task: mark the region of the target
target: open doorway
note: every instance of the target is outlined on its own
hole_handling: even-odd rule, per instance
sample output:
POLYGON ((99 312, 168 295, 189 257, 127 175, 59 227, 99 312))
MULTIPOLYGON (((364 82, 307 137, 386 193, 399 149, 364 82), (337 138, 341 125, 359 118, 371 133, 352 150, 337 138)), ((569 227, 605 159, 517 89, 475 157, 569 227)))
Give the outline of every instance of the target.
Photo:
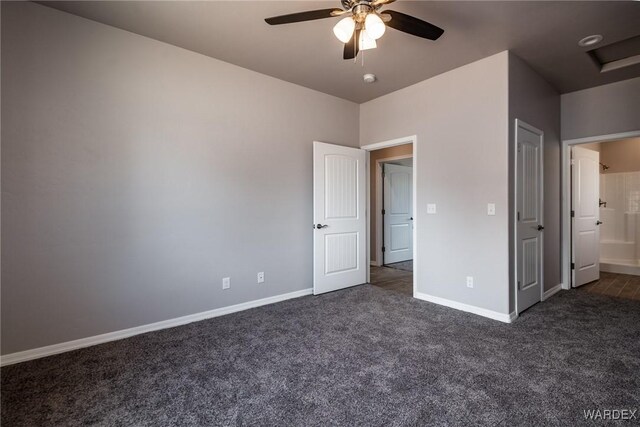
POLYGON ((631 299, 640 299, 640 137, 626 138, 572 145, 569 149, 570 161, 570 177, 568 185, 570 209, 571 286, 590 292, 631 299))
MULTIPOLYGON (((412 262, 395 268, 383 267, 384 262, 382 256, 378 257, 375 249, 379 244, 371 241, 383 242, 383 236, 376 234, 377 226, 370 223, 382 225, 383 220, 373 216, 371 206, 375 207, 378 199, 382 204, 382 196, 376 197, 377 182, 376 178, 377 165, 405 159, 410 159, 412 174, 403 181, 410 186, 398 190, 398 186, 391 184, 386 194, 403 190, 405 199, 411 204, 402 212, 413 224, 409 223, 411 245, 415 242, 416 228, 415 222, 416 178, 416 135, 355 148, 314 141, 313 150, 313 294, 320 294, 366 283, 380 283, 380 271, 387 271, 386 281, 399 279, 406 288, 406 293, 414 297, 416 288, 413 272, 415 265, 415 248, 403 262, 412 262), (388 152, 376 152, 380 149, 407 145, 409 150, 402 152, 403 148, 396 148, 395 153, 388 157, 388 152), (370 265, 378 267, 382 270, 371 272, 370 265), (371 168, 370 163, 376 167, 371 168)), ((383 186, 382 175, 379 183, 383 186)), ((397 248, 397 242, 391 242, 397 248)), ((398 167, 407 166, 399 163, 398 167)))
POLYGON ((413 292, 414 231, 414 216, 413 212, 414 200, 413 181, 414 174, 413 143, 407 143, 370 151, 369 165, 370 195, 369 203, 370 221, 370 283, 383 289, 412 296, 413 292))

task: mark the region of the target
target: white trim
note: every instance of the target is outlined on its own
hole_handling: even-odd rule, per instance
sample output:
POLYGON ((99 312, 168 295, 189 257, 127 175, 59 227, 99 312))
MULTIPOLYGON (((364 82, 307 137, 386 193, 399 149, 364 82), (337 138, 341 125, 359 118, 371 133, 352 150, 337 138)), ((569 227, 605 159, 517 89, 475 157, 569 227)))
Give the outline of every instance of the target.
MULTIPOLYGON (((412 135, 362 146, 360 148, 367 151, 371 151, 384 148, 407 144, 412 144, 412 152, 413 160, 412 164, 413 170, 413 219, 414 217, 413 226, 413 294, 416 298, 417 290, 417 276, 416 272, 418 271, 417 240, 418 217, 417 212, 417 165, 418 147, 416 135, 412 135)), ((370 224, 367 229, 367 244, 370 249, 370 224)), ((368 190, 366 204, 370 207, 370 192, 368 190)), ((369 281, 370 268, 368 268, 367 276, 369 281)), ((369 262, 370 260, 370 252, 369 254, 369 262)))
POLYGON ((462 311, 478 315, 505 323, 511 323, 517 316, 516 312, 506 313, 502 313, 463 303, 419 292, 414 292, 414 296, 415 298, 462 311))
POLYGON ((366 283, 371 283, 371 271, 370 266, 372 265, 371 254, 371 244, 370 237, 371 223, 370 200, 371 183, 370 174, 370 152, 365 150, 365 165, 366 187, 366 204, 365 208, 366 216, 365 244, 366 244, 366 258, 369 262, 369 266, 366 270, 366 283))
POLYGON ((570 149, 572 145, 600 142, 606 142, 629 138, 640 137, 640 130, 632 131, 595 136, 565 140, 562 141, 561 154, 561 217, 562 221, 561 242, 562 254, 561 258, 562 268, 562 289, 569 290, 573 282, 573 275, 570 267, 571 261, 571 220, 570 213, 571 209, 570 190, 570 149))
POLYGON ((546 291, 545 290, 542 297, 542 301, 544 301, 554 295, 561 290, 562 290, 562 283, 560 283, 558 284, 552 288, 546 291))
MULTIPOLYGON (((371 260, 370 262, 370 266, 374 266, 379 267, 381 266, 379 262, 371 260)), ((368 282, 370 282, 370 279, 368 279, 368 282)))
POLYGON ((194 322, 221 316, 258 307, 312 294, 312 288, 306 289, 247 302, 185 316, 113 332, 28 350, 0 356, 0 366, 4 366, 44 357, 126 338, 145 333, 183 325, 194 322))
POLYGON ((415 144, 417 140, 417 135, 410 135, 412 136, 403 137, 385 141, 370 144, 359 147, 367 151, 372 151, 377 150, 382 148, 386 148, 395 146, 402 145, 409 143, 415 144))
MULTIPOLYGON (((518 136, 518 129, 522 128, 540 136, 540 157, 539 166, 540 170, 539 183, 539 216, 544 226, 544 132, 541 130, 521 120, 516 118, 514 125, 514 139, 515 149, 513 158, 514 164, 514 169, 513 180, 514 186, 513 209, 514 263, 514 282, 513 286, 514 292, 514 311, 518 313, 518 221, 517 217, 518 209, 518 156, 517 152, 518 136)), ((541 233, 539 253, 541 266, 540 283, 540 301, 544 301, 544 233, 541 233)))
POLYGON ((633 131, 618 133, 603 135, 587 137, 565 140, 564 139, 563 144, 570 145, 582 144, 591 143, 597 143, 608 142, 618 140, 639 137, 640 135, 640 130, 636 130, 638 131, 633 131))
POLYGON ((634 275, 640 275, 640 266, 638 263, 632 264, 621 264, 617 262, 609 262, 606 260, 600 262, 600 271, 605 272, 621 274, 634 275))
POLYGON ((376 259, 379 265, 383 265, 383 260, 384 256, 382 252, 382 246, 385 245, 382 224, 383 220, 381 212, 383 208, 382 204, 383 194, 383 187, 384 183, 382 177, 382 164, 395 160, 405 159, 413 157, 413 153, 409 155, 400 155, 376 160, 376 170, 375 174, 376 184, 376 202, 374 215, 376 219, 376 241, 377 245, 376 250, 376 259))

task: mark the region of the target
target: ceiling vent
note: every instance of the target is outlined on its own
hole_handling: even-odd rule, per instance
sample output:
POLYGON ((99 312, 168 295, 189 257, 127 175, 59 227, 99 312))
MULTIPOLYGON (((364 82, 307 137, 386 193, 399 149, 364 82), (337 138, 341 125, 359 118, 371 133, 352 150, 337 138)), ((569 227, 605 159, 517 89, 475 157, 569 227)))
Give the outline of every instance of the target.
POLYGON ((593 60, 600 69, 601 74, 602 73, 640 64, 640 36, 636 36, 603 46, 587 51, 587 53, 593 60))

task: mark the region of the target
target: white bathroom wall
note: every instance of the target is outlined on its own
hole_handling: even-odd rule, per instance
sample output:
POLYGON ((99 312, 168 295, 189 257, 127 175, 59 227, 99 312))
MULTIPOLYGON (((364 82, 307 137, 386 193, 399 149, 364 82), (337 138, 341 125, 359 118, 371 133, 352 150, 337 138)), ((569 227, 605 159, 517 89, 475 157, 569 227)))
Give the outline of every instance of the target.
POLYGON ((603 223, 601 227, 601 260, 605 262, 634 263, 639 263, 640 259, 640 172, 626 172, 622 173, 609 173, 600 175, 600 198, 607 203, 606 207, 600 207, 600 218, 603 223))

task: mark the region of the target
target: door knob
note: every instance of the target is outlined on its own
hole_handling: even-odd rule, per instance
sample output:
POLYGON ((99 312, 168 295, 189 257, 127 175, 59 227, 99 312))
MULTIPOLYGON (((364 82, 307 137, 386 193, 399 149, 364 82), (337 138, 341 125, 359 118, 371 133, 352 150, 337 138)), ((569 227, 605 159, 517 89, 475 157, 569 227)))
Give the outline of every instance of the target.
POLYGON ((538 225, 537 228, 538 231, 540 231, 544 230, 544 226, 540 225, 538 225))
POLYGON ((316 228, 319 229, 325 228, 329 226, 327 225, 317 224, 316 228))
POLYGON ((604 223, 603 222, 598 220, 596 221, 596 225, 600 225, 604 223))
POLYGON ((411 217, 408 219, 412 221, 413 219, 413 217, 411 217))

